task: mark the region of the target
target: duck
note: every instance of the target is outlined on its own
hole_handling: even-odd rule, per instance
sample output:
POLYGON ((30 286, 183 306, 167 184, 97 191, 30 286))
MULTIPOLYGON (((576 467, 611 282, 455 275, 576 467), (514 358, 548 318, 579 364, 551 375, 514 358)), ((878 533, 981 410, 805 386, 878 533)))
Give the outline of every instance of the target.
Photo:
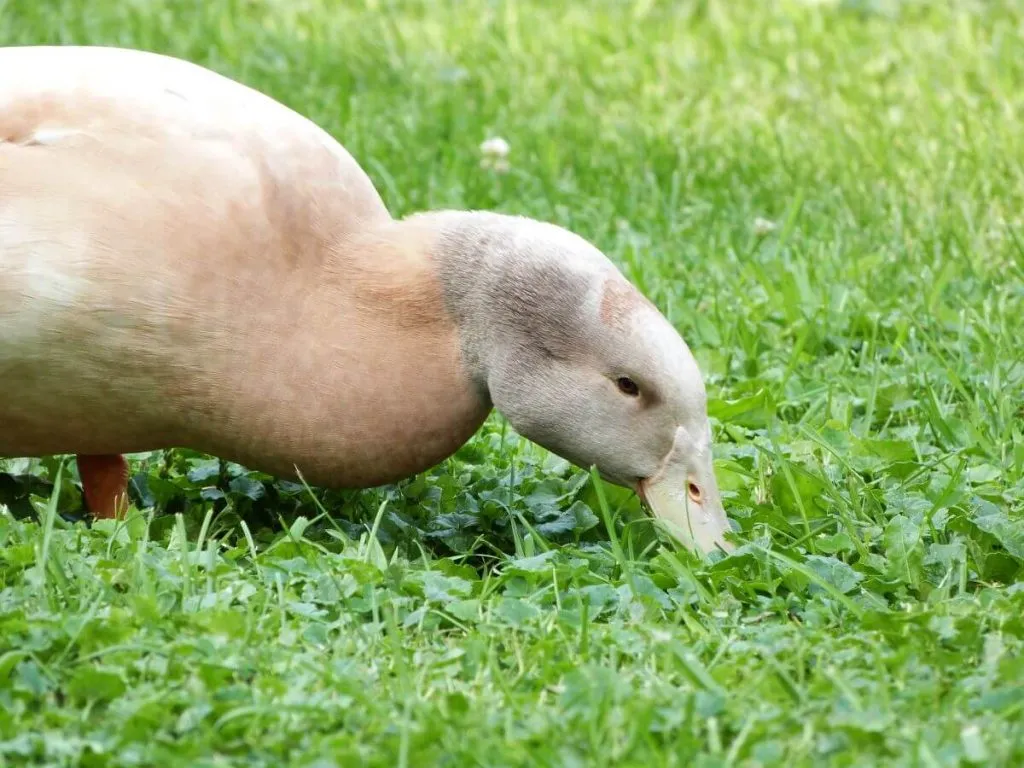
POLYGON ((522 437, 611 483, 635 491, 650 514, 681 543, 696 552, 732 551, 731 528, 716 481, 705 384, 698 364, 680 333, 593 243, 564 227, 524 216, 481 210, 434 210, 393 218, 368 175, 340 143, 315 123, 262 92, 185 59, 151 51, 99 46, 19 46, 0 48, 0 450, 0 456, 75 455, 86 507, 95 518, 123 516, 127 508, 127 454, 185 447, 276 476, 330 488, 368 488, 399 481, 438 465, 472 437, 495 408, 522 437))

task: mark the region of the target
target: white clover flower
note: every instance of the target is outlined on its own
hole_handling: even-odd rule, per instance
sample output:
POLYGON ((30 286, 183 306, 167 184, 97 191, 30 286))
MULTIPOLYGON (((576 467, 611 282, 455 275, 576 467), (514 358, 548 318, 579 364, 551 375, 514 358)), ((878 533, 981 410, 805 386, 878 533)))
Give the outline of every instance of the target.
POLYGON ((500 137, 491 137, 484 141, 480 146, 481 153, 486 157, 497 159, 503 159, 507 157, 510 151, 510 145, 506 140, 500 137))
POLYGON ((507 158, 510 151, 510 145, 506 140, 500 137, 490 137, 479 146, 482 156, 480 163, 482 168, 491 170, 497 173, 507 173, 510 169, 510 164, 507 158))
POLYGON ((773 232, 777 229, 777 225, 772 221, 758 216, 754 221, 753 228, 755 235, 759 237, 763 237, 773 232))

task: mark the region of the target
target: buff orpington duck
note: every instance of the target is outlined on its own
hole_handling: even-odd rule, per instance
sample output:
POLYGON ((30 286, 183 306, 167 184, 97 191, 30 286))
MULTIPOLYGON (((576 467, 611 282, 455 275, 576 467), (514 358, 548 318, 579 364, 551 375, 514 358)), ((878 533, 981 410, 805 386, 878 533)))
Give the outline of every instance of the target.
POLYGON ((581 467, 595 466, 611 482, 633 489, 681 542, 704 551, 733 548, 714 473, 704 382, 691 351, 671 324, 596 247, 563 228, 522 217, 485 212, 437 211, 393 219, 365 172, 344 148, 315 124, 265 95, 193 63, 154 53, 113 48, 32 46, 0 48, 0 456, 76 455, 87 507, 99 518, 122 513, 126 499, 127 453, 185 446, 262 471, 327 487, 368 488, 405 478, 440 463, 471 437, 494 406, 520 434, 581 467))

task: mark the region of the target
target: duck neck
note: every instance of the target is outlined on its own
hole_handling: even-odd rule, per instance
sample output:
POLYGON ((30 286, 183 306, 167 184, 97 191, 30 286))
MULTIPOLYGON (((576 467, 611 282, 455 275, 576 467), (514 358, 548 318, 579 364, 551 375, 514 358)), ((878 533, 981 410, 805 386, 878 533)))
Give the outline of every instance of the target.
POLYGON ((560 228, 528 218, 489 212, 440 211, 413 215, 401 222, 401 226, 428 230, 429 256, 437 271, 447 309, 458 325, 464 365, 479 392, 492 403, 496 381, 506 375, 508 368, 529 365, 533 356, 562 357, 571 354, 575 314, 587 303, 590 282, 586 273, 608 266, 598 261, 579 263, 565 256, 574 249, 558 247, 563 239, 577 237, 560 228))
POLYGON ((402 226, 427 229, 428 255, 436 270, 436 276, 441 285, 445 306, 458 326, 463 363, 477 391, 490 402, 488 380, 495 318, 488 316, 487 308, 496 304, 492 290, 496 243, 489 237, 483 214, 459 211, 438 211, 416 214, 402 221, 402 226))

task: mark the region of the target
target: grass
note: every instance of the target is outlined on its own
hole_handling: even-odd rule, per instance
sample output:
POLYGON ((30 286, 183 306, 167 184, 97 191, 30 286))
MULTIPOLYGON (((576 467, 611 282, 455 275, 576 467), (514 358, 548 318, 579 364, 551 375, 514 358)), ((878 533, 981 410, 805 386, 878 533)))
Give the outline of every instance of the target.
POLYGON ((183 450, 132 458, 138 512, 126 524, 69 522, 81 504, 72 463, 7 460, 0 484, 0 664, 0 765, 346 766, 351 765, 1007 766, 1024 764, 1024 354, 1024 133, 1024 11, 1014 2, 592 2, 326 2, 322 0, 0 0, 0 42, 114 43, 180 54, 264 90, 326 127, 364 164, 395 214, 445 206, 492 208, 554 220, 597 242, 661 308, 690 342, 707 373, 721 485, 744 547, 708 564, 658 538, 631 499, 607 486, 607 510, 589 476, 520 439, 496 415, 452 460, 406 483, 356 494, 311 491, 183 450), (508 173, 481 168, 479 144, 494 134, 511 143, 508 173))

